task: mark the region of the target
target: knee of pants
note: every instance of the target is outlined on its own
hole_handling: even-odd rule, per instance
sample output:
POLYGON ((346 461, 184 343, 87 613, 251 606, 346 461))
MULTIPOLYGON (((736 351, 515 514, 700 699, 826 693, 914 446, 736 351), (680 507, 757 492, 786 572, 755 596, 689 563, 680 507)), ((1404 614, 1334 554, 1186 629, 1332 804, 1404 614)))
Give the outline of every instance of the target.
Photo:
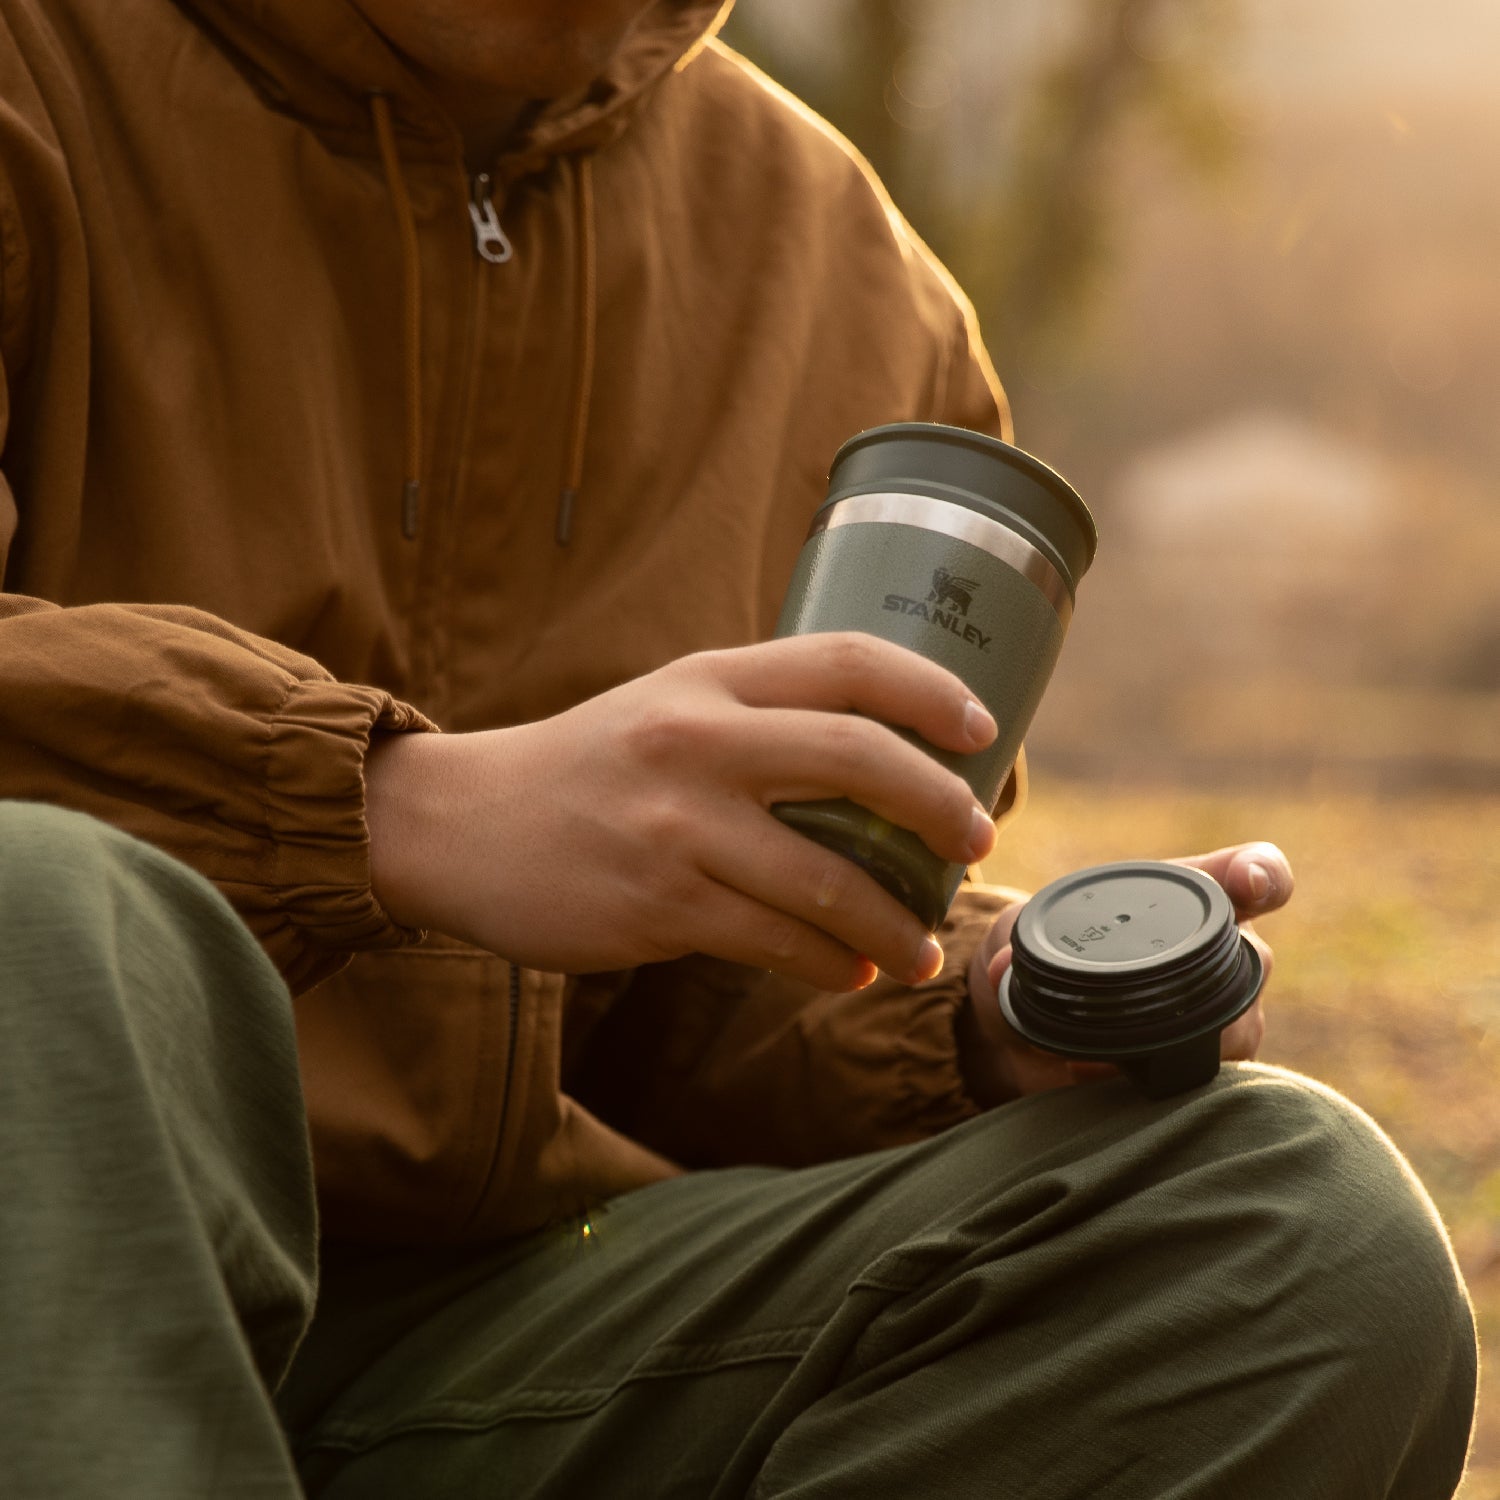
POLYGON ((1189 1340, 1240 1338, 1303 1346, 1308 1359, 1387 1370, 1391 1379, 1430 1385, 1434 1371, 1450 1372, 1458 1387, 1473 1379, 1474 1333, 1467 1296, 1438 1212, 1405 1158, 1369 1116, 1334 1090, 1284 1069, 1251 1064, 1227 1066, 1212 1085, 1167 1101, 1148 1101, 1122 1080, 1033 1096, 1008 1107, 957 1138, 975 1172, 992 1171, 996 1186, 964 1242, 975 1254, 986 1241, 1008 1256, 1014 1245, 1039 1250, 1012 1263, 1027 1300, 1058 1298, 1073 1309, 1073 1337, 1109 1309, 1151 1307, 1151 1317, 1189 1340))
MULTIPOLYGON (((29 1226, 27 1246, 59 1244, 59 1260, 75 1277, 90 1266, 88 1247, 109 1245, 108 1273, 150 1288, 176 1274, 187 1307, 200 1307, 202 1267, 217 1263, 262 1370, 281 1372, 305 1322, 313 1282, 315 1217, 290 996, 252 935, 211 883, 169 855, 95 819, 53 806, 0 801, 0 1115, 9 1129, 7 1150, 0 1154, 0 1202, 20 1207, 16 1223, 29 1226)), ((109 1353, 151 1346, 144 1326, 125 1340, 107 1310, 99 1315, 109 1353)), ((203 1324, 202 1369, 214 1369, 212 1313, 203 1324)), ((0 1258, 21 1253, 20 1240, 0 1248, 0 1258)))
POLYGON ((162 850, 96 817, 64 807, 33 801, 0 799, 0 889, 8 912, 26 909, 56 913, 71 902, 97 896, 112 882, 128 886, 134 880, 154 894, 166 891, 221 899, 205 879, 162 850))
POLYGON ((3 850, 7 855, 17 846, 32 842, 40 850, 50 845, 63 846, 76 841, 91 842, 99 838, 130 838, 98 818, 63 806, 35 800, 0 797, 0 833, 4 837, 3 850))
MULTIPOLYGON (((1041 1422, 1050 1408, 1097 1398, 1106 1424, 1153 1411, 1259 1411, 1265 1435, 1317 1419, 1329 1437, 1377 1469, 1400 1462, 1458 1472, 1472 1421, 1478 1364, 1472 1311, 1439 1214, 1403 1156, 1369 1116, 1331 1089, 1283 1069, 1233 1064, 1208 1087, 1165 1101, 1147 1101, 1123 1080, 1032 1096, 964 1129, 954 1141, 981 1170, 988 1161, 997 1181, 958 1245, 961 1275, 941 1289, 928 1261, 917 1264, 944 1318, 976 1340, 1001 1335, 1007 1367, 1042 1372, 1028 1411, 1041 1422)), ((914 1326, 903 1305, 884 1315, 891 1347, 914 1326)), ((931 1321, 926 1292, 912 1306, 931 1321)), ((1385 1494, 1439 1493, 1434 1489, 1366 1491, 1385 1494)))
POLYGON ((1244 1234, 1236 1272, 1282 1289, 1305 1319, 1338 1328, 1349 1349, 1377 1356, 1393 1381, 1411 1380, 1411 1390, 1435 1390, 1447 1375, 1455 1389, 1467 1385, 1472 1395, 1476 1358, 1472 1311, 1440 1214, 1403 1153, 1364 1111, 1329 1087, 1286 1070, 1260 1065, 1227 1068, 1218 1085, 1182 1113, 1194 1139, 1193 1155, 1205 1164, 1203 1213, 1228 1213, 1244 1234))
POLYGON ((34 802, 0 801, 0 972, 11 1004, 18 1007, 27 991, 39 991, 49 1007, 60 1008, 101 988, 86 983, 88 974, 109 974, 115 982, 139 969, 159 979, 209 970, 244 973, 273 984, 280 984, 258 944, 217 890, 202 876, 160 850, 96 818, 69 809, 34 802))
POLYGON ((0 800, 0 890, 6 915, 26 914, 58 918, 70 910, 84 914, 118 872, 128 872, 135 859, 167 858, 126 833, 87 814, 54 805, 30 801, 0 800))
POLYGON ((223 896, 207 879, 159 849, 85 814, 48 805, 0 801, 0 1094, 7 1080, 36 1104, 36 1093, 76 1091, 95 1102, 152 1092, 195 1121, 189 1135, 253 1143, 258 1134, 280 1125, 300 1140, 305 1131, 291 998, 269 957, 223 896))
POLYGON ((1325 1232, 1335 1238, 1380 1230, 1395 1241, 1413 1240, 1437 1248, 1445 1264, 1452 1261, 1440 1216, 1410 1164, 1392 1140, 1366 1112, 1331 1087, 1286 1069, 1260 1063, 1227 1066, 1214 1086, 1184 1108, 1181 1125, 1194 1139, 1193 1155, 1228 1168, 1225 1181, 1260 1202, 1278 1204, 1282 1212, 1304 1226, 1310 1240, 1325 1232))
POLYGON ((133 872, 136 848, 145 854, 145 847, 111 826, 79 812, 43 803, 0 801, 0 961, 9 977, 8 990, 13 998, 27 976, 66 963, 77 970, 90 965, 112 941, 117 916, 142 898, 133 872))

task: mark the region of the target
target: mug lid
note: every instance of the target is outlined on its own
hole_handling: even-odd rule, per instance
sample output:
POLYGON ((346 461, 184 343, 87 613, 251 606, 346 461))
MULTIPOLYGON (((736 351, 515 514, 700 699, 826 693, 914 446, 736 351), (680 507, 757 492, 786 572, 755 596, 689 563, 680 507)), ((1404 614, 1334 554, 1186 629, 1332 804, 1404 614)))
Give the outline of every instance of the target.
POLYGON ((1133 861, 1097 866, 1070 874, 1048 885, 1027 903, 1016 924, 1017 934, 1032 959, 1045 962, 1050 972, 1071 975, 1090 983, 1126 980, 1146 969, 1180 961, 1214 943, 1227 925, 1233 926, 1233 911, 1227 895, 1215 880, 1193 867, 1153 861, 1133 861))
POLYGON ((1263 967, 1256 949, 1239 933, 1230 898, 1212 878, 1191 867, 1156 861, 1133 861, 1097 866, 1065 876, 1037 893, 1019 915, 1012 934, 1013 963, 1002 987, 1002 1008, 1010 1024, 1037 1045, 1079 1056, 1127 1056, 1223 1027, 1249 1007, 1260 987, 1263 967))

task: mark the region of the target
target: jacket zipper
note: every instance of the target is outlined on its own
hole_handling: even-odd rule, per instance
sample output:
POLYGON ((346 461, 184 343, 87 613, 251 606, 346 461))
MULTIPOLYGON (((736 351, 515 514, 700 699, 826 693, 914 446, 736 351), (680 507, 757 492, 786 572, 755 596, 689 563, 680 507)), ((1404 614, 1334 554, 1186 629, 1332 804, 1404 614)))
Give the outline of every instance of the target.
MULTIPOLYGON (((513 258, 514 248, 502 226, 493 198, 491 174, 480 172, 471 179, 468 209, 473 230, 475 250, 479 258, 490 265, 503 265, 513 258)), ((501 1161, 512 1108, 522 992, 521 968, 511 961, 508 978, 508 1038, 498 1126, 491 1176, 501 1161)), ((482 277, 476 277, 472 294, 463 400, 460 451, 465 451, 477 376, 477 352, 480 344, 479 327, 484 311, 482 277)), ((455 478, 454 504, 460 500, 461 474, 455 478)))
POLYGON ((440 597, 449 549, 441 530, 459 511, 467 468, 466 455, 478 385, 487 297, 487 265, 503 265, 512 259, 515 249, 503 229, 493 198, 493 183, 490 174, 482 172, 462 179, 467 189, 466 198, 475 252, 470 282, 457 396, 459 417, 455 438, 458 457, 443 512, 434 511, 435 535, 429 535, 431 558, 419 587, 418 614, 413 627, 413 658, 416 672, 428 680, 434 711, 442 710, 441 693, 446 693, 446 681, 440 681, 436 595, 440 597))
POLYGON ((511 1113, 511 1096, 514 1085, 516 1051, 518 1038, 522 983, 520 966, 507 960, 509 971, 509 1019, 508 1042, 501 1099, 501 1111, 492 1154, 481 1190, 475 1200, 461 1232, 465 1232, 479 1214, 488 1199, 496 1176, 502 1169, 506 1134, 511 1113))
POLYGON ((496 1138, 495 1153, 496 1164, 500 1161, 511 1111, 511 1097, 514 1084, 516 1047, 518 1038, 521 997, 521 971, 519 966, 513 962, 509 965, 509 1013, 508 1042, 501 1105, 501 1114, 496 1138))
MULTIPOLYGON (((492 197, 492 179, 488 173, 480 172, 473 177, 468 208, 474 234, 475 249, 481 259, 492 265, 503 265, 513 258, 514 248, 504 230, 492 197)), ((511 1110, 520 1015, 522 982, 520 967, 513 962, 509 965, 508 1004, 508 1038, 496 1151, 497 1163, 503 1149, 511 1110)), ((469 385, 472 390, 474 372, 471 360, 469 385)))
POLYGON ((480 172, 473 178, 469 208, 469 213, 474 231, 476 251, 482 259, 492 264, 504 264, 513 257, 513 247, 503 229, 491 195, 491 178, 489 174, 480 172))

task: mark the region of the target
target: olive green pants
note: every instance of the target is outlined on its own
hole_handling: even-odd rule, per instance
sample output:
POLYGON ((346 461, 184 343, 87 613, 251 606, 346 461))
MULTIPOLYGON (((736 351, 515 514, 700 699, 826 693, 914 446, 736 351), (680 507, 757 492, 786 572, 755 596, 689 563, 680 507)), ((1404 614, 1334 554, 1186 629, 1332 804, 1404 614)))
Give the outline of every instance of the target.
POLYGON ((1236 1497, 1441 1500, 1458 1484, 1472 1415, 1477 1360, 1469 1307, 1433 1208, 1397 1153, 1364 1116, 1330 1091, 1275 1069, 1243 1066, 1177 1101, 1151 1103, 1113 1082, 1035 1096, 920 1145, 796 1172, 752 1169, 691 1175, 614 1201, 590 1219, 483 1252, 326 1255, 316 1317, 311 1179, 287 993, 249 935, 209 885, 158 853, 75 814, 0 802, 0 1491, 13 1498, 410 1500, 977 1496, 1043 1500, 1232 1500, 1236 1497))

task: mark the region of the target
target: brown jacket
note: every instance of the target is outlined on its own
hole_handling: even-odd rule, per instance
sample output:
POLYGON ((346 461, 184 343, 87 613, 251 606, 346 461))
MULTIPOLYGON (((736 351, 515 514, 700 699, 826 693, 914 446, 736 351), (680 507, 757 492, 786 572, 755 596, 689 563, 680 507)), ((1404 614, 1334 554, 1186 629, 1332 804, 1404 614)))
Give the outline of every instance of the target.
MULTIPOLYGON (((706 34, 717 4, 660 4, 603 80, 532 119, 524 139, 480 177, 432 100, 346 0, 0 0, 0 327, 4 490, 0 494, 0 795, 67 803, 134 832, 207 874, 234 904, 296 991, 325 1220, 333 1232, 396 1240, 452 1240, 520 1231, 690 1163, 809 1160, 925 1135, 972 1113, 956 1069, 951 1025, 969 936, 952 941, 949 971, 924 988, 822 996, 706 958, 582 981, 514 970, 501 958, 397 929, 370 892, 361 763, 371 732, 492 727, 545 716, 686 652, 765 636, 836 447, 853 431, 892 419, 936 419, 1001 432, 1004 411, 967 307, 843 142, 706 34)), ((997 899, 976 892, 962 899, 956 924, 977 932, 997 899)))

